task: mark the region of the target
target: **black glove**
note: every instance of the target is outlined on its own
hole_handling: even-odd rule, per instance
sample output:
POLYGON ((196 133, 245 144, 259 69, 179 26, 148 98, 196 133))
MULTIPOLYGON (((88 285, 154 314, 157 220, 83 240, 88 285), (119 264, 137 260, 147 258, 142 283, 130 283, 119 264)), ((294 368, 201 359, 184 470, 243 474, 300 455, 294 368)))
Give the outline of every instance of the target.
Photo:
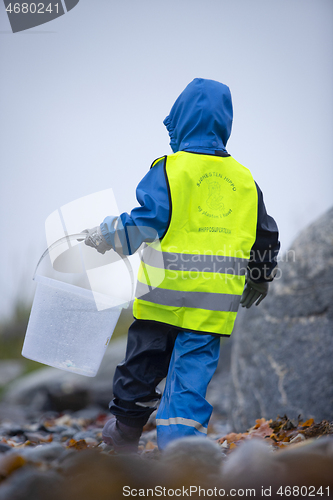
POLYGON ((99 226, 90 229, 83 230, 82 233, 86 233, 86 235, 84 239, 85 240, 85 244, 96 249, 99 253, 103 254, 107 251, 113 248, 112 247, 112 246, 107 243, 103 235, 99 226))
POLYGON ((255 301, 257 307, 266 296, 268 292, 269 284, 268 282, 258 283, 253 282, 250 278, 247 277, 246 284, 243 293, 241 297, 240 303, 243 307, 250 308, 255 301))

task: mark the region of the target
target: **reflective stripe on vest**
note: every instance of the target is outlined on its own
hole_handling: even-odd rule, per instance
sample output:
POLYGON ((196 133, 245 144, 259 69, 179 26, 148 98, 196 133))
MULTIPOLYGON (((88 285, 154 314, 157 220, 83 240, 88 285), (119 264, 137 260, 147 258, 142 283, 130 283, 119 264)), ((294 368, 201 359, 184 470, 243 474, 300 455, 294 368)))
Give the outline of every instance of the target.
POLYGON ((179 152, 166 158, 165 171, 170 190, 171 220, 167 231, 159 246, 155 244, 149 245, 145 248, 139 272, 136 296, 133 313, 136 318, 159 321, 181 328, 201 332, 231 335, 244 285, 246 267, 256 235, 257 213, 257 191, 251 173, 231 157, 220 157, 179 152))
POLYGON ((138 281, 136 294, 142 300, 157 304, 179 308, 185 307, 188 308, 197 308, 200 304, 200 309, 204 309, 214 311, 226 311, 237 312, 239 307, 240 297, 239 295, 229 294, 197 292, 188 292, 177 290, 173 290, 163 289, 159 287, 152 288, 138 281))
POLYGON ((150 266, 171 270, 189 271, 210 272, 229 274, 245 275, 248 261, 249 260, 236 257, 228 257, 221 255, 206 255, 190 254, 167 252, 162 252, 162 258, 159 254, 161 253, 150 246, 147 246, 143 252, 142 258, 144 263, 149 263, 150 266))

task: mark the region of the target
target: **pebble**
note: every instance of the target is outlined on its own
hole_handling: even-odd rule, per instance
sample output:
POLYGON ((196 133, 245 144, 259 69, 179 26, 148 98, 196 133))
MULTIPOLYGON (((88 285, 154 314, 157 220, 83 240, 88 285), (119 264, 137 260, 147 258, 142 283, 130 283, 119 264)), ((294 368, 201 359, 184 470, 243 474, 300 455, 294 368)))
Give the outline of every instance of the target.
POLYGON ((102 440, 102 429, 105 420, 108 416, 104 409, 93 407, 81 411, 65 413, 47 412, 42 413, 29 420, 29 415, 23 425, 7 421, 0 422, 0 457, 6 455, 14 453, 22 457, 25 461, 35 463, 41 462, 46 463, 58 459, 64 453, 75 450, 75 454, 79 449, 98 447, 102 440), (79 443, 76 450, 76 443, 79 443))
POLYGON ((55 442, 47 445, 48 446, 40 444, 34 447, 28 447, 22 448, 18 450, 13 451, 13 453, 16 453, 22 456, 26 461, 31 462, 52 461, 60 457, 63 453, 65 451, 63 446, 59 443, 55 442))
POLYGON ((73 439, 77 441, 84 439, 85 440, 87 439, 91 439, 95 440, 95 433, 91 431, 81 431, 74 434, 73 439))
POLYGON ((12 447, 11 446, 4 443, 0 442, 0 453, 6 453, 4 452, 12 450, 12 447))
POLYGON ((98 450, 99 448, 102 452, 109 453, 107 452, 112 451, 112 446, 109 445, 103 442, 101 442, 98 446, 98 450))
POLYGON ((79 433, 78 432, 77 428, 69 427, 65 428, 60 432, 60 437, 63 438, 73 438, 75 434, 79 433))
POLYGON ((53 439, 52 435, 48 433, 34 432, 24 432, 25 436, 31 443, 35 443, 37 444, 42 442, 47 443, 52 441, 53 439))
POLYGON ((6 434, 9 436, 15 436, 19 434, 24 434, 24 429, 20 426, 14 425, 10 423, 5 422, 1 425, 0 429, 0 433, 2 434, 6 434))
POLYGON ((291 445, 293 442, 294 444, 297 443, 301 442, 305 440, 305 436, 302 434, 297 434, 297 435, 293 437, 290 441, 291 445))
MULTIPOLYGON (((40 424, 37 430, 44 431, 50 433, 61 433, 66 431, 69 429, 68 426, 62 425, 50 426, 46 426, 42 424, 40 424)), ((74 431, 77 432, 77 430, 74 431)))
POLYGON ((149 442, 156 442, 157 440, 157 433, 156 429, 151 431, 146 432, 143 434, 142 435, 140 439, 140 445, 145 445, 149 442))

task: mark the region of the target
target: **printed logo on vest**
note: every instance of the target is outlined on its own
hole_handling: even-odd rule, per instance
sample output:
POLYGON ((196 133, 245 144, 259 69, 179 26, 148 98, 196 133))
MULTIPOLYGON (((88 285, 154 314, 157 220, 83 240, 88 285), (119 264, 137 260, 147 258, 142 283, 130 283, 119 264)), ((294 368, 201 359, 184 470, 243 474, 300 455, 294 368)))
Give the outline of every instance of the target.
POLYGON ((226 206, 226 203, 224 193, 226 193, 226 188, 228 188, 228 194, 237 190, 235 185, 230 178, 221 173, 212 171, 204 174, 197 180, 197 187, 206 191, 206 198, 204 203, 203 201, 203 206, 198 205, 198 210, 201 214, 214 219, 218 219, 228 217, 232 212, 231 206, 226 206))
POLYGON ((221 184, 217 181, 208 181, 209 195, 209 196, 207 200, 207 205, 213 210, 223 210, 224 208, 223 198, 222 193, 222 188, 221 184))

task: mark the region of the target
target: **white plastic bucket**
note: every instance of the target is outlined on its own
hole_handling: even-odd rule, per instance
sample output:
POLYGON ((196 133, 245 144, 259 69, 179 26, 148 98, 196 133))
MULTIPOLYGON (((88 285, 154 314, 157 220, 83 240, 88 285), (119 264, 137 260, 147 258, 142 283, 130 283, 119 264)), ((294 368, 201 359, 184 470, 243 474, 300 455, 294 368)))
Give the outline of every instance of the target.
MULTIPOLYGON (((120 315, 122 307, 118 305, 101 310, 97 310, 96 303, 96 295, 92 291, 42 276, 36 276, 37 286, 22 352, 23 357, 64 370, 92 377, 96 375, 109 342, 120 315)), ((105 297, 109 307, 110 305, 110 297, 105 297)), ((102 294, 99 299, 103 301, 102 294)))
POLYGON ((54 270, 50 256, 55 247, 63 246, 65 241, 73 242, 83 235, 76 234, 62 238, 56 242, 44 252, 37 266, 34 278, 37 285, 22 351, 24 357, 53 367, 91 377, 96 375, 120 315, 122 308, 128 306, 134 294, 134 277, 131 264, 127 258, 111 250, 104 256, 82 243, 68 249, 64 254, 68 254, 67 263, 80 256, 84 269, 89 261, 93 268, 82 273, 65 273, 54 270), (93 260, 89 254, 96 255, 97 268, 93 266, 93 260), (105 280, 99 279, 101 274, 105 280), (105 285, 110 284, 109 288, 105 285))

